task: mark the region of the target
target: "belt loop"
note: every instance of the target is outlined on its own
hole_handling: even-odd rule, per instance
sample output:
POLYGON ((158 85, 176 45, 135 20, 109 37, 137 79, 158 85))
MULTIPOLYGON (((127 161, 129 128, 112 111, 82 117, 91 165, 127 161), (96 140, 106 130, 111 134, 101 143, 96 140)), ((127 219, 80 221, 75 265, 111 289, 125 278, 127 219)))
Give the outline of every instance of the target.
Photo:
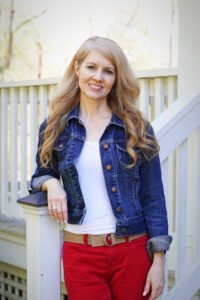
POLYGON ((87 246, 88 244, 88 234, 83 234, 84 245, 87 246))

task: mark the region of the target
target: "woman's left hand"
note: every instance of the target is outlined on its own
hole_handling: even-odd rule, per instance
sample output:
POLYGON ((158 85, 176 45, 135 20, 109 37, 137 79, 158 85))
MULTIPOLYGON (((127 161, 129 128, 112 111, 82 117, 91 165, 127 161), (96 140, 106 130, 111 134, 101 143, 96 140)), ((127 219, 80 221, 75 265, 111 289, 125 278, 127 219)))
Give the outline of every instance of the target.
POLYGON ((143 295, 144 296, 145 296, 150 292, 151 292, 149 297, 148 300, 154 300, 160 296, 162 294, 165 283, 164 268, 165 260, 165 256, 163 250, 162 252, 158 252, 154 253, 154 258, 153 263, 148 273, 144 290, 143 295))

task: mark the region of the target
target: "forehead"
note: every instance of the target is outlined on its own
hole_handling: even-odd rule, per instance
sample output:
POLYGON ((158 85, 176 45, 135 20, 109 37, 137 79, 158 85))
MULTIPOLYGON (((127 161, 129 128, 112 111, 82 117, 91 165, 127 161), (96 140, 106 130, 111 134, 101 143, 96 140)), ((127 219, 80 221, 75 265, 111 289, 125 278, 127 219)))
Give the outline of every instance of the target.
POLYGON ((111 58, 110 58, 99 51, 97 50, 91 50, 88 54, 83 61, 85 63, 89 63, 102 64, 108 67, 110 67, 114 68, 114 64, 112 63, 111 58))

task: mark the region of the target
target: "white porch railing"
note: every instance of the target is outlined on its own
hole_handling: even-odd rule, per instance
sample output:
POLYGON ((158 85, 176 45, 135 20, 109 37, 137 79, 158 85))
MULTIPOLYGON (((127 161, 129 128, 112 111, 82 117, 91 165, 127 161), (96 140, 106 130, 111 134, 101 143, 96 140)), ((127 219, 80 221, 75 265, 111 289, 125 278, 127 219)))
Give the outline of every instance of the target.
MULTIPOLYGON (((200 205, 199 201, 200 189, 198 182, 200 170, 200 159, 199 155, 200 147, 200 93, 191 99, 179 99, 174 103, 152 123, 161 146, 161 151, 160 155, 162 166, 162 173, 169 214, 170 232, 174 238, 171 250, 167 256, 166 273, 167 280, 173 272, 175 281, 170 291, 167 284, 161 300, 189 300, 200 287, 200 222, 198 217, 200 205), (175 151, 173 155, 176 159, 176 173, 173 179, 175 186, 175 198, 170 198, 168 194, 170 182, 171 154, 175 151)), ((49 300, 58 300, 60 287, 59 281, 60 271, 59 269, 51 277, 52 283, 47 281, 50 265, 58 266, 59 262, 60 249, 59 238, 59 229, 58 224, 51 220, 48 216, 48 212, 47 208, 43 208, 31 207, 23 205, 25 209, 27 218, 27 240, 28 284, 29 288, 28 293, 28 300, 34 300, 36 295, 42 299, 47 295, 49 300), (38 252, 38 256, 33 263, 32 257, 34 251, 38 252), (51 228, 51 235, 45 234, 47 229, 51 228), (47 255, 45 249, 50 247, 51 253, 47 255), (40 290, 38 287, 38 281, 40 278, 40 290), (51 294, 57 295, 57 299, 55 296, 51 298, 51 294), (32 246, 34 242, 35 247, 32 246)))
POLYGON ((153 121, 153 126, 155 129, 161 148, 160 156, 162 164, 163 181, 165 186, 165 193, 167 198, 170 232, 174 238, 171 250, 169 254, 168 269, 174 274, 175 284, 170 292, 166 289, 162 299, 167 300, 174 299, 189 300, 200 287, 200 220, 199 216, 200 206, 200 188, 199 184, 200 170, 200 99, 200 93, 190 99, 181 99, 172 104, 166 111, 153 121), (174 189, 170 189, 170 185, 174 185, 174 189), (170 171, 175 168, 175 172, 170 171))
MULTIPOLYGON (((1 143, 0 154, 0 167, 1 171, 0 178, 1 193, 0 197, 0 213, 8 217, 23 218, 21 211, 18 206, 16 200, 27 193, 28 183, 35 167, 35 157, 37 146, 38 127, 45 117, 47 113, 47 105, 58 82, 58 79, 50 79, 46 80, 41 80, 17 82, 0 83, 0 139, 1 143)), ((140 71, 136 73, 141 85, 141 93, 139 101, 139 106, 149 119, 152 120, 168 107, 177 97, 177 69, 169 69, 164 70, 158 70, 140 71)))
MULTIPOLYGON (((200 286, 200 218, 198 218, 200 193, 198 182, 200 170, 200 94, 190 99, 180 99, 176 101, 177 95, 177 83, 176 70, 168 71, 156 73, 142 72, 137 72, 141 85, 141 93, 139 105, 152 122, 161 147, 160 157, 162 164, 162 170, 168 207, 170 233, 174 238, 168 258, 166 273, 169 269, 170 280, 169 284, 172 288, 169 292, 167 287, 161 299, 165 300, 174 299, 189 300, 200 286), (174 282, 170 283, 173 276, 174 282)), ((1 171, 0 178, 1 187, 0 202, 0 214, 10 218, 23 219, 22 211, 16 201, 20 197, 24 196, 27 192, 28 182, 35 167, 35 154, 37 146, 37 134, 39 125, 46 115, 47 111, 47 104, 57 83, 56 79, 31 82, 9 83, 0 84, 0 135, 1 139, 0 158, 0 167, 1 171)), ((47 222, 51 222, 48 217, 48 211, 44 209, 38 211, 33 208, 29 214, 35 221, 40 223, 36 227, 40 233, 41 225, 46 227, 47 222)), ((45 245, 52 243, 52 235, 50 242, 35 232, 35 241, 38 240, 38 245, 41 250, 41 241, 45 241, 45 245)), ((48 257, 42 258, 43 252, 38 250, 39 261, 48 261, 48 257)), ((59 237, 58 226, 54 228, 56 234, 55 242, 59 237)), ((57 260, 60 249, 57 248, 55 256, 57 260)), ((27 244, 31 235, 28 234, 27 244)), ((37 264, 39 272, 41 266, 37 264)), ((45 270, 44 263, 41 269, 45 270)))

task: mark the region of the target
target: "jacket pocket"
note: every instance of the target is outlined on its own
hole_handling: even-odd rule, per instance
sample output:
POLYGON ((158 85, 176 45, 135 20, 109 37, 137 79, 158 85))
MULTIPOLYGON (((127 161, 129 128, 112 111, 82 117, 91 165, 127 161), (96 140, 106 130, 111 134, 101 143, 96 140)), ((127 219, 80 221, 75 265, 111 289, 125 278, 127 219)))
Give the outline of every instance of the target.
POLYGON ((121 166, 123 171, 125 171, 129 173, 132 177, 137 178, 139 177, 139 168, 141 160, 140 156, 141 150, 135 149, 133 150, 136 152, 137 156, 137 162, 135 166, 131 168, 128 168, 128 164, 129 166, 133 161, 131 157, 127 151, 126 149, 126 145, 124 144, 116 144, 117 155, 119 163, 121 166))
POLYGON ((126 149, 126 145, 124 144, 116 144, 117 153, 118 159, 120 164, 125 167, 132 163, 132 159, 128 153, 126 149))
POLYGON ((55 152, 59 162, 61 162, 65 159, 67 158, 69 147, 70 141, 70 137, 66 136, 61 136, 60 138, 59 136, 54 146, 53 151, 55 152))

